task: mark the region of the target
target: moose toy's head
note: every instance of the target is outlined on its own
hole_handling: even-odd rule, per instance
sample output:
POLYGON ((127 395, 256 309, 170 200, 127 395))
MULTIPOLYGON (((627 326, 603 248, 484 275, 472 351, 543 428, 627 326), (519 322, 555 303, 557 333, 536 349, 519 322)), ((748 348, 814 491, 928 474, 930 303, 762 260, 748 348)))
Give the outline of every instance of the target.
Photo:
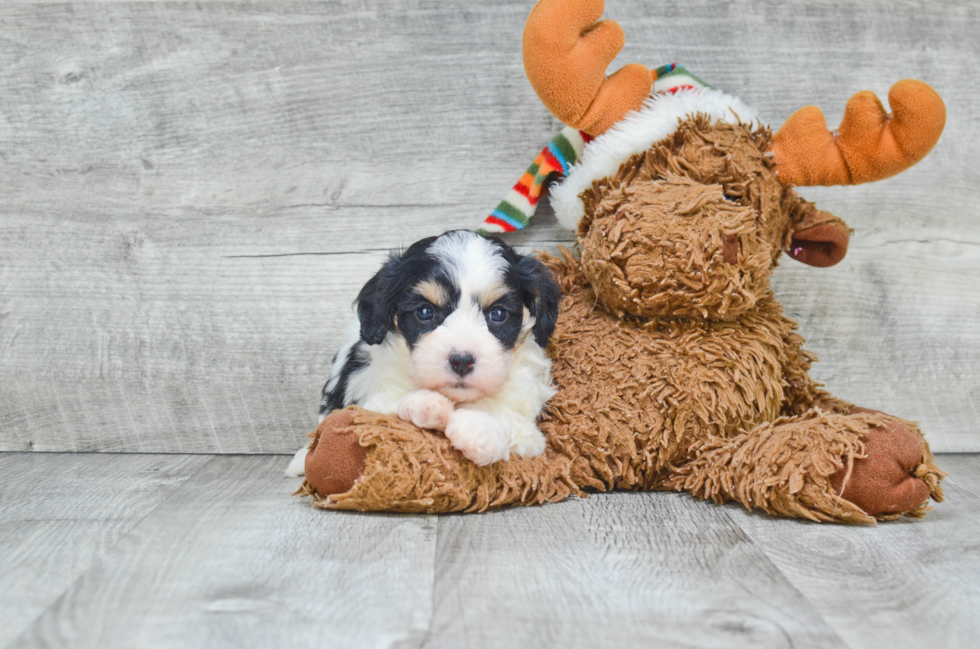
POLYGON ((841 127, 829 133, 820 110, 811 106, 794 113, 775 135, 757 122, 754 111, 729 94, 711 88, 689 75, 667 81, 641 65, 631 63, 607 78, 604 70, 624 45, 623 32, 614 21, 596 22, 603 12, 603 0, 541 0, 528 18, 523 41, 526 74, 546 107, 564 123, 581 131, 591 142, 551 197, 558 220, 578 232, 583 270, 602 302, 617 313, 648 317, 697 317, 729 321, 747 311, 769 290, 768 278, 782 252, 810 266, 831 266, 846 254, 849 234, 846 224, 834 215, 820 211, 797 195, 793 186, 853 184, 882 179, 900 172, 924 157, 940 137, 945 121, 945 106, 928 85, 911 79, 899 82, 889 91, 890 115, 871 91, 859 93, 848 101, 841 127))

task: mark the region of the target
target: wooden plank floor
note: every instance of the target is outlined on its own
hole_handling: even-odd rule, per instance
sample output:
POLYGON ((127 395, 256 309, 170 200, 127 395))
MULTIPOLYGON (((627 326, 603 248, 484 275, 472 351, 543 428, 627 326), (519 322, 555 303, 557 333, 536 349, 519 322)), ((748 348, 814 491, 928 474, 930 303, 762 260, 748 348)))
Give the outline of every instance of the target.
POLYGON ((19 634, 84 573, 90 569, 141 521, 180 487, 182 483, 207 463, 209 456, 151 455, 118 455, 106 457, 95 455, 0 454, 0 636, 1 647, 19 634))
POLYGON ((546 506, 476 515, 442 516, 376 515, 319 511, 289 494, 296 482, 280 477, 286 456, 181 456, 34 454, 0 454, 0 647, 232 647, 643 647, 974 647, 980 632, 980 551, 980 455, 944 455, 939 462, 952 476, 946 481, 948 500, 923 519, 858 528, 788 521, 698 502, 685 495, 665 493, 613 493, 546 506))

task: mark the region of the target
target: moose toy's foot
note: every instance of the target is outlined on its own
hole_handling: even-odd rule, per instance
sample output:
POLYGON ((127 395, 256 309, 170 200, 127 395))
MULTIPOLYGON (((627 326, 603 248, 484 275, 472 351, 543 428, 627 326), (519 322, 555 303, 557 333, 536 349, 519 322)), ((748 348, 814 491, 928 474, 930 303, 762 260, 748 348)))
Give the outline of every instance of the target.
POLYGON ((848 412, 834 412, 815 407, 804 413, 766 422, 749 431, 727 438, 715 438, 701 446, 693 460, 679 467, 665 486, 718 502, 735 501, 771 514, 823 521, 867 524, 904 516, 920 517, 927 511, 926 502, 930 496, 939 503, 943 498, 940 481, 946 476, 934 463, 927 444, 915 424, 879 412, 853 408, 848 412))
POLYGON ((305 472, 306 480, 316 493, 323 497, 349 491, 365 470, 366 449, 360 445, 358 435, 349 429, 353 421, 353 412, 349 410, 341 410, 333 413, 322 421, 314 434, 314 440, 306 457, 305 472))
POLYGON ((856 505, 870 515, 882 518, 921 510, 930 496, 939 501, 943 500, 939 481, 946 476, 932 462, 932 457, 922 438, 909 424, 878 411, 861 408, 851 408, 850 415, 872 415, 885 418, 880 425, 872 425, 862 437, 866 457, 855 460, 850 468, 846 466, 830 477, 832 487, 844 499, 856 505))

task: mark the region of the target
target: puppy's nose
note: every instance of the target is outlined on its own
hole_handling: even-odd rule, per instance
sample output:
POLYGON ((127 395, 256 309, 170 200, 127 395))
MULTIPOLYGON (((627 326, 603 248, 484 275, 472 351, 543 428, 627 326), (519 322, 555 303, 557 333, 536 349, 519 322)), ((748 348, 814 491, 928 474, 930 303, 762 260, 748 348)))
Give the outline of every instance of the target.
POLYGON ((475 361, 473 355, 467 352, 457 352, 450 355, 448 359, 454 373, 462 377, 472 372, 475 361))

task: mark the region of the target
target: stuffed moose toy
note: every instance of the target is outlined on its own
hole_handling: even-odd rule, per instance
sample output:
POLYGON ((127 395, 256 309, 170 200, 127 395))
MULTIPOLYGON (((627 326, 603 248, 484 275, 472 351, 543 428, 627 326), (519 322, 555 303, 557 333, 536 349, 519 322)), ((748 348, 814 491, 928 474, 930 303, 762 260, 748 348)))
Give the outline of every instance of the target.
POLYGON ((820 109, 807 106, 790 117, 774 136, 739 99, 708 86, 676 65, 651 70, 632 63, 607 78, 604 71, 625 43, 617 23, 602 20, 603 0, 541 0, 527 19, 523 43, 526 74, 545 106, 566 125, 482 228, 497 233, 526 225, 550 174, 565 176, 550 194, 558 221, 576 231, 581 255, 541 256, 563 290, 557 326, 548 348, 556 392, 538 422, 548 442, 545 455, 477 466, 462 456, 442 434, 354 407, 332 413, 313 434, 301 493, 323 508, 436 513, 544 503, 611 489, 679 490, 720 503, 732 501, 773 514, 822 521, 866 523, 925 512, 929 498, 942 501, 941 472, 916 424, 875 410, 856 407, 825 392, 807 375, 814 358, 770 289, 769 278, 782 252, 811 266, 832 266, 845 256, 850 233, 844 221, 797 196, 793 186, 858 184, 893 176, 921 160, 937 142, 945 123, 945 104, 929 86, 916 80, 899 81, 889 91, 890 115, 870 91, 849 99, 840 128, 829 133, 820 109))

